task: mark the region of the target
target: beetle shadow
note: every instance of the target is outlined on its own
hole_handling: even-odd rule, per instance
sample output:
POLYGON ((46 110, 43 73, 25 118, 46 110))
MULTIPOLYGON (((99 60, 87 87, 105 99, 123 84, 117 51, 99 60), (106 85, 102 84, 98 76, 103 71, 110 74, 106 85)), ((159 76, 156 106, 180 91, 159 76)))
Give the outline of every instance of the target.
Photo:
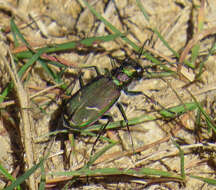
POLYGON ((61 133, 60 131, 64 130, 65 129, 67 128, 63 127, 62 122, 62 114, 64 110, 63 108, 64 108, 65 103, 62 103, 54 112, 51 116, 51 118, 49 124, 49 129, 50 133, 52 133, 56 132, 57 133, 53 135, 56 135, 56 140, 68 140, 68 134, 66 133, 61 133), (58 132, 59 130, 59 133, 58 132))
POLYGON ((61 117, 63 109, 64 104, 60 105, 57 110, 51 115, 51 119, 49 123, 49 129, 50 133, 55 133, 51 136, 50 137, 50 141, 55 135, 55 141, 61 142, 60 143, 60 151, 61 149, 63 153, 62 156, 64 169, 69 169, 70 165, 70 157, 65 153, 67 153, 65 141, 67 141, 69 140, 68 136, 69 130, 65 132, 59 132, 66 129, 62 124, 61 117))

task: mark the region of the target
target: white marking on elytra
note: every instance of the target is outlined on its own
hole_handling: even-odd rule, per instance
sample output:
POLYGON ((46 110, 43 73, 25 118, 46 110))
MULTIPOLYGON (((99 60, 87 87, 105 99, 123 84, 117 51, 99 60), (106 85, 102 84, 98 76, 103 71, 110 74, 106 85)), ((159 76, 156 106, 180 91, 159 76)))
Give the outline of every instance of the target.
POLYGON ((95 107, 91 107, 87 106, 86 107, 87 110, 91 110, 100 111, 99 108, 95 107))
POLYGON ((86 122, 87 120, 87 118, 83 118, 82 122, 86 122))
POLYGON ((79 103, 81 100, 81 94, 83 93, 79 92, 78 99, 79 103))

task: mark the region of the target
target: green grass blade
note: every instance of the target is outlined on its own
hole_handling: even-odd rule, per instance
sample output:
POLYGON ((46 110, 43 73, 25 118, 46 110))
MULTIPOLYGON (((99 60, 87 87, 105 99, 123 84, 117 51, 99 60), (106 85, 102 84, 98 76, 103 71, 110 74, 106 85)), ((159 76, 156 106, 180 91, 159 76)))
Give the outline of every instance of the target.
POLYGON ((199 65, 199 73, 196 75, 196 79, 199 79, 201 75, 204 71, 204 65, 206 61, 207 61, 210 56, 214 56, 213 55, 215 52, 216 46, 216 42, 215 42, 210 49, 208 54, 205 59, 205 61, 201 62, 199 65))
POLYGON ((141 0, 136 0, 136 2, 138 6, 142 12, 146 20, 149 22, 149 17, 147 12, 144 7, 143 7, 141 2, 139 1, 141 0))
MULTIPOLYGON (((173 54, 175 56, 178 58, 179 58, 179 54, 172 48, 171 47, 168 43, 163 37, 160 33, 156 28, 153 28, 153 30, 154 32, 163 43, 173 54)), ((148 17, 146 12, 142 4, 139 0, 135 1, 137 2, 137 4, 144 16, 147 21, 148 23, 149 21, 149 17, 148 17)))
POLYGON ((212 185, 216 186, 216 179, 211 179, 197 176, 190 175, 191 178, 194 178, 202 181, 211 185, 212 185))
MULTIPOLYGON (((107 42, 112 41, 116 38, 120 36, 120 34, 113 34, 111 35, 103 36, 87 38, 82 40, 77 41, 73 41, 60 44, 50 45, 44 48, 41 48, 34 50, 38 52, 42 50, 40 49, 43 49, 43 53, 54 53, 63 51, 67 51, 71 49, 76 49, 76 48, 81 46, 82 47, 88 47, 92 46, 96 43, 103 42, 107 42)), ((27 50, 27 51, 20 52, 15 54, 16 58, 21 59, 30 58, 34 55, 33 54, 32 52, 27 50)))
POLYGON ((199 55, 200 45, 196 44, 192 49, 191 51, 192 51, 191 57, 191 61, 190 61, 195 67, 195 64, 196 60, 199 55))
POLYGON ((0 97, 0 103, 2 103, 5 99, 8 94, 13 87, 13 83, 11 81, 8 85, 3 91, 0 97))
POLYGON ((197 108, 197 104, 193 102, 191 103, 186 103, 183 105, 181 105, 165 109, 161 110, 159 113, 164 117, 173 118, 180 115, 185 113, 189 111, 191 111, 197 108))
MULTIPOLYGON (((100 20, 109 28, 115 33, 120 35, 122 36, 124 40, 128 41, 128 39, 124 37, 124 34, 119 31, 116 27, 109 22, 102 16, 98 13, 97 13, 93 7, 89 5, 87 1, 83 0, 82 1, 85 5, 86 6, 87 6, 92 13, 100 20)), ((136 45, 137 44, 134 44, 134 47, 138 53, 139 49, 136 45)))
POLYGON ((202 107, 198 101, 196 99, 190 92, 191 91, 188 91, 191 96, 195 102, 198 108, 201 112, 205 118, 207 124, 209 128, 211 128, 214 132, 215 134, 216 132, 216 127, 212 119, 211 118, 202 107))
POLYGON ((157 29, 153 29, 154 32, 163 43, 173 54, 176 58, 179 58, 181 56, 172 48, 171 47, 168 43, 160 33, 157 29))
POLYGON ((147 168, 136 168, 132 169, 114 168, 113 168, 93 169, 89 169, 87 168, 85 169, 81 169, 77 171, 61 172, 50 173, 53 175, 59 176, 77 176, 77 177, 85 175, 88 176, 96 176, 101 175, 99 176, 108 175, 122 175, 139 176, 145 176, 147 175, 165 177, 176 178, 181 180, 182 179, 180 176, 173 174, 173 173, 155 169, 147 168))
MULTIPOLYGON (((156 116, 146 115, 141 115, 141 116, 134 118, 128 120, 128 125, 131 126, 145 122, 150 121, 152 121, 158 119, 156 116)), ((107 124, 106 130, 119 128, 120 127, 125 127, 127 126, 125 121, 123 120, 120 121, 112 122, 108 125, 107 124)), ((97 125, 93 125, 88 127, 88 128, 82 130, 87 131, 99 131, 103 125, 99 124, 97 125)))
MULTIPOLYGON (((53 135, 54 136, 55 136, 62 133, 67 134, 69 133, 69 131, 65 129, 66 130, 61 130, 50 132, 44 135, 38 137, 37 140, 37 141, 41 141, 39 140, 53 135)), ((70 131, 77 132, 81 134, 82 135, 86 136, 89 135, 87 136, 97 137, 97 134, 94 133, 90 131, 92 130, 75 129, 70 129, 70 131)), ((109 142, 110 143, 116 143, 116 142, 106 137, 100 136, 100 138, 98 139, 109 142)), ((99 128, 100 127, 102 127, 102 125, 98 125, 98 127, 98 128, 97 129, 93 130, 92 131, 98 131, 102 128, 99 128)))
POLYGON ((213 121, 212 120, 202 107, 199 103, 197 105, 201 112, 204 116, 206 120, 207 126, 208 124, 208 128, 211 128, 214 132, 215 134, 216 132, 216 127, 213 121))
MULTIPOLYGON (((4 174, 4 177, 13 182, 17 180, 9 173, 8 172, 0 163, 0 174, 1 172, 3 176, 4 174)), ((17 186, 17 189, 19 190, 22 188, 19 186, 17 186)))
POLYGON ((12 176, 11 176, 10 172, 9 174, 8 172, 0 163, 0 173, 1 173, 8 179, 12 181, 16 179, 12 176))
POLYGON ((26 44, 27 47, 31 47, 30 46, 23 36, 18 28, 15 23, 13 19, 12 18, 10 24, 12 33, 14 38, 15 46, 16 47, 20 46, 19 45, 19 43, 17 38, 18 36, 20 40, 25 44, 26 44))
MULTIPOLYGON (((66 66, 61 64, 61 63, 53 61, 49 61, 45 63, 49 64, 47 65, 51 64, 49 65, 53 65, 59 68, 65 69, 68 67, 66 66)), ((63 72, 63 71, 62 70, 62 72, 63 72)))
MULTIPOLYGON (((173 118, 180 115, 185 113, 189 111, 195 110, 197 108, 197 104, 193 102, 191 103, 186 103, 183 105, 176 106, 169 108, 160 110, 159 113, 162 117, 169 118, 173 118)), ((128 121, 128 125, 131 126, 139 124, 144 122, 156 120, 160 118, 153 115, 141 115, 141 116, 129 119, 128 121)), ((120 121, 112 122, 106 127, 106 130, 119 128, 120 127, 126 127, 126 122, 123 120, 120 121)), ((99 124, 97 125, 92 125, 85 129, 82 130, 84 131, 88 131, 88 132, 92 131, 96 131, 100 130, 103 125, 99 124)))
POLYGON ((156 78, 160 78, 164 77, 173 76, 177 75, 176 72, 172 71, 167 71, 163 72, 151 72, 145 73, 145 77, 143 78, 151 78, 149 79, 156 78))
POLYGON ((46 174, 44 166, 44 164, 42 164, 40 168, 41 168, 41 178, 39 188, 39 190, 44 190, 45 189, 46 179, 46 174))
POLYGON ((47 51, 48 48, 42 48, 36 52, 26 64, 22 66, 20 70, 18 72, 18 76, 21 77, 22 77, 22 76, 30 66, 36 62, 43 53, 47 51))
MULTIPOLYGON (((126 34, 121 33, 116 27, 109 22, 103 17, 93 9, 93 7, 88 4, 87 1, 83 0, 78 0, 81 1, 90 9, 90 11, 99 19, 109 28, 116 34, 120 35, 122 39, 123 40, 128 44, 138 53, 140 53, 140 47, 138 46, 133 42, 124 35, 126 34)), ((152 56, 150 56, 152 55, 148 53, 144 51, 143 50, 142 55, 143 55, 149 60, 153 62, 153 63, 160 64, 162 63, 157 59, 152 56)), ((168 70, 170 70, 165 65, 161 66, 165 68, 168 70)))
POLYGON ((39 62, 43 68, 48 74, 49 75, 53 78, 55 82, 60 83, 62 83, 61 77, 60 79, 54 71, 52 71, 52 70, 45 61, 41 60, 39 60, 39 62))
POLYGON ((184 152, 179 145, 180 144, 178 144, 173 140, 174 145, 178 148, 179 152, 180 160, 181 176, 184 181, 186 176, 185 174, 184 163, 184 152))
POLYGON ((16 28, 17 28, 13 20, 14 19, 11 19, 10 26, 14 41, 14 47, 18 47, 19 46, 19 42, 17 38, 16 32, 16 28))
MULTIPOLYGON (((21 78, 22 76, 30 66, 36 62, 44 51, 46 51, 46 48, 41 48, 43 49, 40 49, 37 53, 32 56, 32 57, 26 64, 22 66, 18 72, 18 76, 21 78)), ((13 83, 11 81, 8 86, 2 93, 0 99, 0 103, 4 101, 5 97, 7 96, 9 92, 12 88, 13 87, 13 83)))
POLYGON ((43 165, 44 160, 42 159, 41 161, 30 169, 21 176, 16 179, 16 181, 12 182, 12 184, 6 188, 4 189, 7 190, 14 190, 18 185, 22 184, 25 180, 29 178, 29 176, 33 174, 40 166, 41 168, 42 163, 43 165))

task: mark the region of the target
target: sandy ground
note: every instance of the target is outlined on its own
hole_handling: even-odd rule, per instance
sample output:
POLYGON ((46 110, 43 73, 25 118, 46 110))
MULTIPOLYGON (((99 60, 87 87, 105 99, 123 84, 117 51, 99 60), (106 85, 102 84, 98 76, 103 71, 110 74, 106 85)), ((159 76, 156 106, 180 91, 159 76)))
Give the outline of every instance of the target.
MULTIPOLYGON (((191 189, 195 190, 202 189, 210 190, 216 188, 188 176, 195 175, 215 179, 215 144, 201 144, 203 143, 215 143, 215 134, 208 132, 206 123, 202 119, 198 130, 195 124, 197 110, 183 115, 171 122, 166 121, 146 122, 136 125, 130 128, 135 150, 142 147, 142 151, 136 155, 125 156, 123 152, 131 150, 131 140, 126 130, 111 131, 105 135, 121 141, 121 145, 116 145, 105 154, 92 168, 135 168, 146 167, 180 174, 180 161, 177 149, 171 139, 175 139, 185 152, 185 167, 186 177, 185 186, 173 180, 168 180, 164 182, 149 176, 137 179, 132 179, 118 176, 114 178, 110 177, 90 179, 87 184, 86 178, 81 178, 73 189, 191 189)), ((149 16, 149 22, 145 19, 135 0, 100 1, 92 0, 89 3, 103 16, 122 32, 126 34, 128 38, 141 47, 145 41, 151 39, 144 49, 159 59, 163 64, 174 63, 179 60, 175 58, 170 50, 152 33, 152 29, 157 29, 172 48, 180 54, 182 53, 188 43, 197 32, 200 1, 193 2, 181 0, 172 1, 150 0, 141 1, 149 16)), ((10 21, 13 15, 15 22, 26 39, 33 48, 43 47, 49 44, 58 44, 70 41, 83 39, 89 37, 106 35, 111 33, 84 5, 74 0, 45 0, 19 1, 19 5, 12 0, 0 0, 0 27, 2 31, 0 35, 1 56, 7 57, 7 47, 11 52, 22 51, 13 47, 14 42, 10 28, 10 21)), ((7 106, 1 102, 0 139, 0 164, 16 177, 22 174, 27 165, 26 150, 24 139, 22 112, 19 112, 16 91, 12 91, 4 103, 9 102, 7 106)), ((205 110, 214 120, 215 112, 214 106, 215 100, 216 69, 214 56, 207 57, 208 51, 211 47, 214 40, 216 17, 216 1, 205 1, 204 12, 204 22, 203 31, 211 31, 206 35, 202 35, 199 42, 200 48, 200 57, 196 60, 197 65, 206 59, 204 72, 200 81, 192 84, 187 88, 203 106, 205 110)), ((191 95, 182 87, 195 79, 196 69, 192 70, 183 66, 181 72, 187 80, 184 80, 177 76, 151 79, 143 79, 132 84, 129 90, 141 91, 159 103, 165 108, 192 101, 191 95)), ((31 133, 26 135, 34 139, 31 143, 34 162, 38 162, 43 155, 49 139, 41 136, 48 134, 55 112, 61 103, 61 98, 56 98, 59 94, 58 90, 47 90, 42 96, 29 100, 28 104, 30 108, 28 113, 32 120, 31 133), (55 98, 58 104, 54 103, 46 107, 44 114, 39 107, 51 100, 46 97, 55 98)), ((77 135, 75 139, 76 156, 71 155, 71 143, 67 140, 56 140, 50 154, 50 158, 46 162, 44 166, 46 172, 54 172, 68 170, 76 170, 82 167, 89 159, 89 155, 95 139, 77 135)), ((118 39, 111 42, 100 44, 102 52, 98 53, 90 50, 81 52, 73 51, 62 52, 55 55, 74 65, 85 64, 97 66, 103 72, 105 68, 111 69, 110 60, 107 54, 124 58, 126 53, 131 57, 138 60, 142 66, 151 65, 146 59, 140 59, 123 40, 118 39)), ((153 115, 159 107, 149 101, 143 96, 128 96, 122 93, 120 100, 124 107, 128 119, 144 115, 153 115)), ((23 84, 27 99, 40 91, 48 88, 48 84, 54 85, 54 81, 42 68, 37 62, 30 70, 23 84)), ((0 89, 3 90, 11 79, 5 64, 1 58, 0 65, 0 89)), ((68 85, 73 79, 72 75, 77 75, 77 70, 69 68, 63 78, 68 85)), ((84 83, 89 82, 95 75, 94 71, 88 69, 83 71, 84 83)), ((123 119, 117 108, 113 107, 110 112, 116 122, 123 119)), ((47 176, 48 183, 52 182, 57 184, 64 183, 64 178, 47 176)), ((38 184, 40 177, 40 171, 37 171, 33 179, 34 183, 38 184)), ((0 176, 0 188, 5 187, 6 179, 0 176)), ((106 143, 99 142, 94 149, 100 150, 106 143)), ((77 82, 73 88, 73 93, 80 89, 77 82)), ((188 52, 187 59, 192 55, 188 52)), ((52 69, 59 71, 53 65, 52 69)))

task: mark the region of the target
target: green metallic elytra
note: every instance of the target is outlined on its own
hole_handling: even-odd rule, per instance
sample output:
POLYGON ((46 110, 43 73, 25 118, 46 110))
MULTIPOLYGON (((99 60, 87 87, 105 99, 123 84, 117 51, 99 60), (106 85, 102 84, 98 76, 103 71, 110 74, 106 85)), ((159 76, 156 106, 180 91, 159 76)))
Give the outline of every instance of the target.
POLYGON ((108 78, 103 77, 99 77, 94 80, 95 81, 91 83, 86 86, 76 93, 69 101, 66 105, 66 107, 65 112, 66 110, 65 118, 69 121, 71 127, 77 127, 79 128, 86 127, 91 124, 98 120, 101 116, 103 116, 105 112, 111 108, 113 104, 117 101, 120 95, 120 92, 118 88, 113 81, 108 78))
MULTIPOLYGON (((63 112, 61 116, 63 122, 63 126, 67 127, 78 128, 85 128, 92 124, 98 120, 117 102, 122 90, 127 93, 128 92, 127 87, 133 79, 138 79, 142 77, 143 70, 141 66, 134 62, 125 61, 120 67, 114 69, 109 73, 107 75, 103 75, 96 78, 93 81, 82 88, 69 99, 63 106, 63 112)), ((127 122, 127 119, 124 113, 122 113, 122 107, 120 110, 125 121, 127 122)), ((140 94, 139 92, 133 94, 140 94)))

